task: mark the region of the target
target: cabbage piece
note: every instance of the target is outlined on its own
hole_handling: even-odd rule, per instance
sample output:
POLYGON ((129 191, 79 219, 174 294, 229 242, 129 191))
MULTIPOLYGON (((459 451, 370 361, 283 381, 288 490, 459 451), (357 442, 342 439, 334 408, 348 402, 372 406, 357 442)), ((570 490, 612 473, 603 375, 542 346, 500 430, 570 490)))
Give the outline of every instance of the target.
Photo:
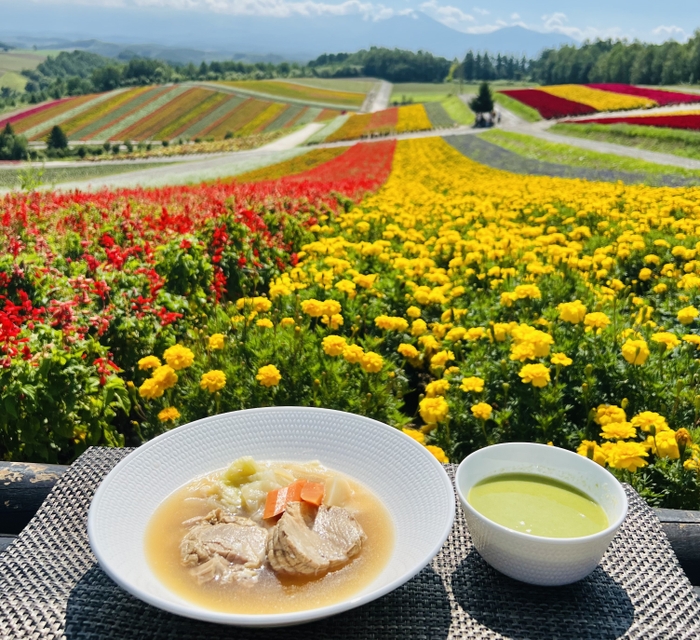
POLYGON ((251 477, 260 470, 257 464, 253 458, 249 456, 245 456, 234 461, 223 474, 223 478, 224 482, 233 487, 238 487, 245 483, 250 481, 251 477))

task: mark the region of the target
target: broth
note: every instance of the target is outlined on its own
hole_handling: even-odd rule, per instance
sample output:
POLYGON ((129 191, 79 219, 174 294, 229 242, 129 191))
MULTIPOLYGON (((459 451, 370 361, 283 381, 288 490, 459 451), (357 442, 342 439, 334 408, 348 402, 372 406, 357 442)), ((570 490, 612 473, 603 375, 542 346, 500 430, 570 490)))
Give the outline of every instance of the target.
MULTIPOLYGON (((346 505, 367 535, 360 553, 343 566, 318 577, 309 577, 277 575, 267 564, 255 584, 223 583, 216 581, 200 584, 191 575, 190 568, 181 564, 180 543, 189 529, 182 523, 193 517, 205 515, 217 506, 212 500, 210 486, 221 477, 221 470, 193 480, 177 490, 163 501, 155 511, 147 527, 145 539, 145 553, 151 569, 159 580, 174 593, 188 601, 208 609, 227 613, 250 614, 276 614, 312 609, 334 604, 360 592, 374 580, 385 567, 392 553, 394 544, 394 528, 388 510, 365 486, 349 477, 318 465, 311 474, 304 465, 303 477, 311 481, 324 482, 335 476, 342 476, 354 492, 346 505)), ((268 463, 274 468, 293 469, 303 466, 283 463, 268 463)))

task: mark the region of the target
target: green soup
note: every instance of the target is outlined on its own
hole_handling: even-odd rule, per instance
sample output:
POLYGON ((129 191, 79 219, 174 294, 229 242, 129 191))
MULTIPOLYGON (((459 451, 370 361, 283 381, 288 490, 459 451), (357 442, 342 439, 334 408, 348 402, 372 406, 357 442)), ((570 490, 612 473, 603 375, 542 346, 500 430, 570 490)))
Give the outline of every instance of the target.
POLYGON ((535 536, 562 538, 577 537, 598 533, 609 526, 608 518, 601 506, 586 494, 571 485, 555 480, 531 474, 515 473, 494 476, 486 479, 473 486, 467 498, 472 507, 487 518, 510 529, 535 536))

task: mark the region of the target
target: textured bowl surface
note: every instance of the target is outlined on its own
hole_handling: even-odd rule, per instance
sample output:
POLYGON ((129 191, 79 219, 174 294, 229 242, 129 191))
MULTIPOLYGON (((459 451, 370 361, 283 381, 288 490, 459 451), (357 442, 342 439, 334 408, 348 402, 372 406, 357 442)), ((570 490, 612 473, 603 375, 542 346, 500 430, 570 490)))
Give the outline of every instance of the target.
POLYGON ((580 580, 592 572, 600 562, 609 545, 626 516, 628 505, 626 494, 617 479, 605 469, 587 458, 560 448, 531 443, 505 443, 484 448, 473 453, 460 464, 456 476, 456 486, 475 548, 486 561, 504 574, 527 583, 548 586, 564 585, 580 580), (569 484, 583 491, 599 503, 606 513, 609 525, 605 530, 592 535, 573 538, 552 538, 529 535, 502 526, 483 516, 470 505, 467 499, 470 489, 481 480, 504 473, 528 473, 552 478, 569 484))
POLYGON ((276 407, 241 411, 209 417, 174 429, 141 446, 116 466, 97 489, 88 516, 88 532, 91 546, 103 570, 124 589, 148 603, 176 614, 212 622, 246 626, 278 626, 301 623, 333 615, 369 602, 397 588, 419 572, 438 552, 451 530, 455 509, 454 491, 447 474, 430 452, 397 429, 365 417, 324 409, 293 407, 276 407), (144 537, 147 524, 157 506, 172 492, 195 477, 223 467, 244 454, 261 460, 318 461, 328 467, 347 474, 367 486, 388 508, 394 524, 395 542, 393 553, 382 573, 366 588, 351 598, 333 605, 292 613, 268 615, 227 614, 203 608, 184 600, 163 586, 151 571, 144 553, 144 537))

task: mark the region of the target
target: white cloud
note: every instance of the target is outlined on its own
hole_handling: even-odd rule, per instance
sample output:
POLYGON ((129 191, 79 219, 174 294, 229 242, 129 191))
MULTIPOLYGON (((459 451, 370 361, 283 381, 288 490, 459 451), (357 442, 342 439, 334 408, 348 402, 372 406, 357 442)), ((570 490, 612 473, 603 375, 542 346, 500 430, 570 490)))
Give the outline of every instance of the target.
POLYGON ((513 20, 518 20, 520 19, 520 15, 517 13, 512 13, 510 17, 513 20))
POLYGON ((689 34, 683 29, 674 25, 670 26, 660 25, 651 31, 651 33, 664 39, 673 39, 683 41, 687 40, 689 38, 689 34))
POLYGON ((552 32, 561 33, 579 41, 592 40, 599 38, 622 38, 624 34, 619 27, 612 27, 605 29, 600 29, 591 27, 581 28, 568 25, 568 17, 563 12, 557 12, 550 14, 546 14, 542 16, 542 23, 541 30, 544 32, 552 32))
POLYGON ((487 10, 479 7, 474 6, 476 7, 473 7, 473 11, 479 15, 485 16, 490 14, 491 13, 487 10))
POLYGON ((449 5, 439 5, 437 0, 430 0, 420 5, 420 9, 429 16, 445 25, 455 29, 460 30, 467 24, 475 22, 475 17, 464 12, 459 8, 449 5))
POLYGON ((288 17, 294 15, 311 16, 360 14, 366 19, 380 20, 399 15, 411 15, 416 12, 412 9, 396 10, 381 4, 360 0, 348 0, 338 3, 310 0, 31 0, 36 3, 55 4, 70 4, 113 7, 138 7, 159 8, 175 10, 204 10, 233 15, 250 15, 274 17, 288 17))

